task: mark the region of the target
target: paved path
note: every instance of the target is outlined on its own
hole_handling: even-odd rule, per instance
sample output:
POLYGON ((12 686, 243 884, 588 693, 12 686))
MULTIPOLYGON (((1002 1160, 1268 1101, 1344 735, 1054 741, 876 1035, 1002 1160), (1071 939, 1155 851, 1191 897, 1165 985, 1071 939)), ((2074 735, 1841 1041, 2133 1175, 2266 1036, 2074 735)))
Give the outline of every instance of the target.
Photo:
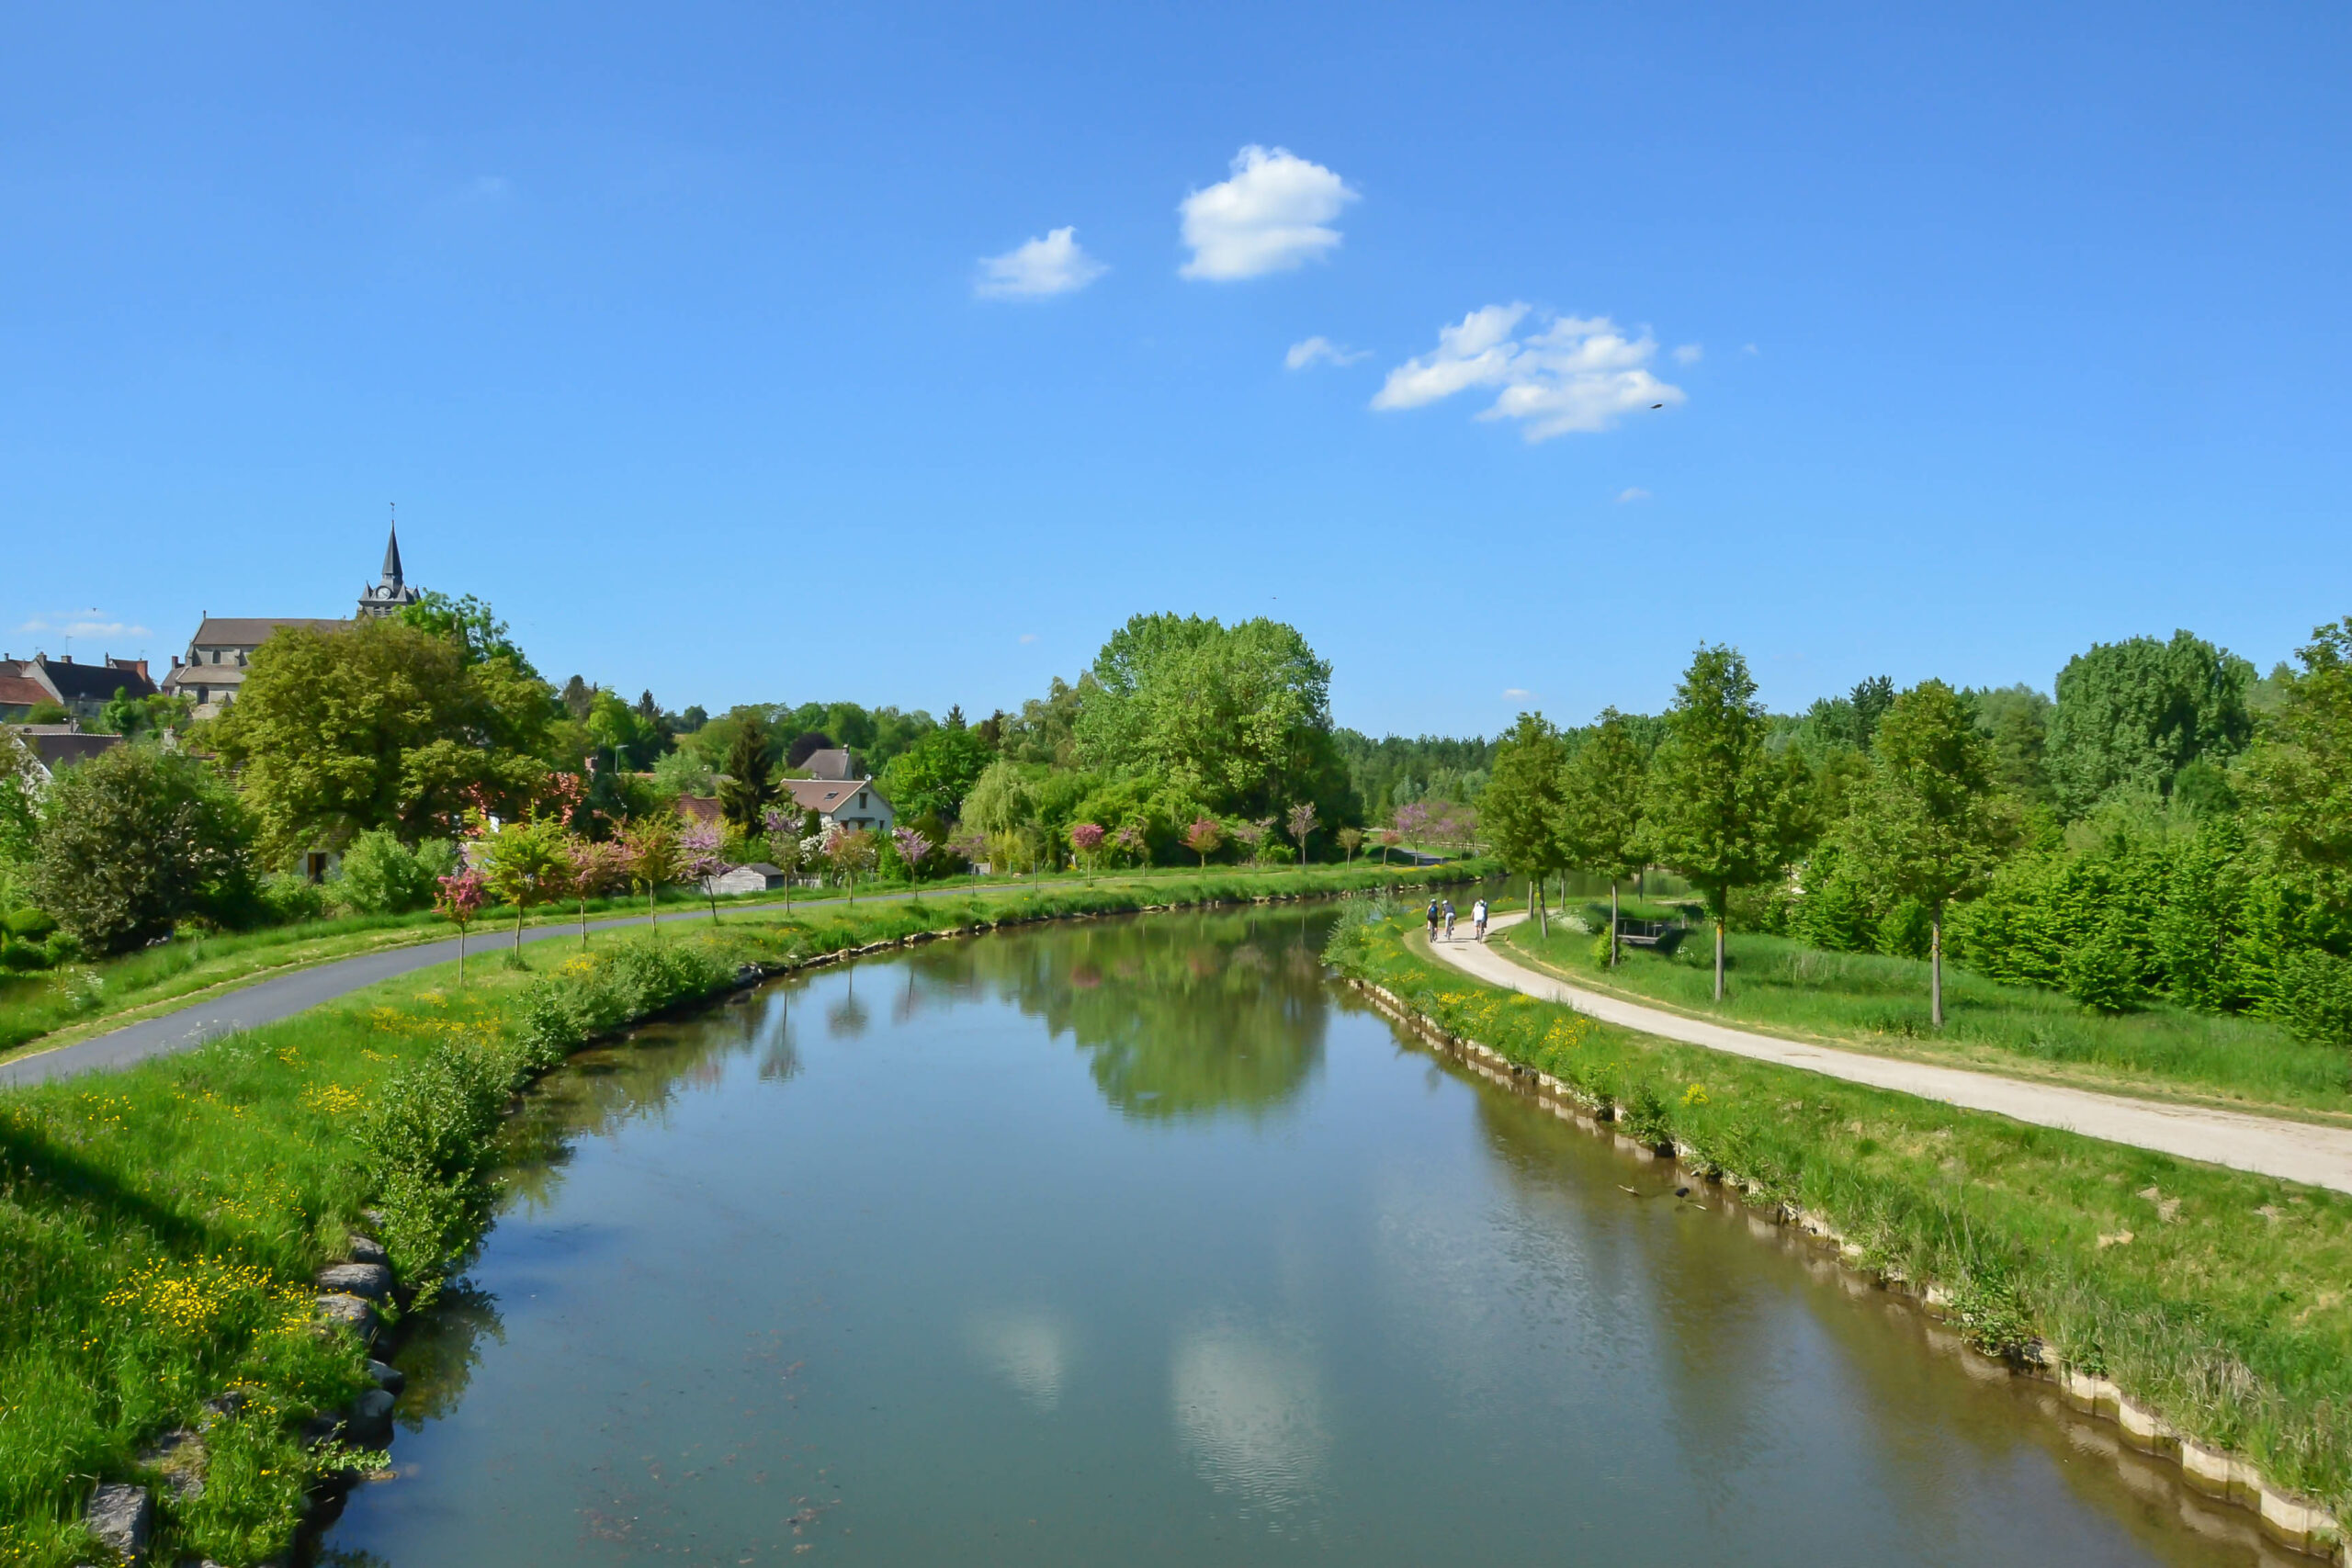
MULTIPOLYGON (((458 942, 453 938, 330 961, 197 1000, 182 1008, 84 1041, 0 1064, 0 1089, 47 1082, 90 1071, 118 1069, 149 1058, 186 1051, 220 1035, 275 1022, 385 979, 458 958, 458 942)), ((492 961, 514 941, 511 930, 502 932, 485 931, 468 939, 468 954, 478 961, 492 961)), ((526 943, 578 937, 580 927, 575 923, 527 927, 522 936, 526 943)), ((645 916, 589 921, 592 931, 646 924, 645 916)), ((893 901, 924 895, 899 893, 869 896, 859 903, 893 901)), ((820 911, 853 907, 845 900, 821 900, 805 907, 820 911)), ((683 906, 669 918, 673 921, 705 919, 683 906)), ((729 907, 735 909, 782 912, 778 906, 729 907)), ((963 890, 944 887, 926 891, 932 897, 963 890)))
MULTIPOLYGON (((1563 1003, 1600 1021, 1668 1039, 2184 1157, 2352 1193, 2352 1129, 2317 1125, 2227 1111, 2165 1103, 1824 1046, 1736 1029, 1578 987, 1516 963, 1466 935, 1466 921, 1457 940, 1432 942, 1434 955, 1479 979, 1548 1001, 1563 1003)), ((1525 919, 1524 912, 1496 917, 1489 932, 1525 919)))

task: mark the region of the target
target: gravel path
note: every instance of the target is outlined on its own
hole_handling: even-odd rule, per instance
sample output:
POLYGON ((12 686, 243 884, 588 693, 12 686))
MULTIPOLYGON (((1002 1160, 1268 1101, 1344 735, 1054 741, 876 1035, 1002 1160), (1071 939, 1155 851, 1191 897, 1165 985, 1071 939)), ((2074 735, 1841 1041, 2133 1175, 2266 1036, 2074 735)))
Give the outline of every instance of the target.
MULTIPOLYGON (((2159 1152, 2352 1193, 2352 1130, 2287 1121, 2248 1113, 2160 1102, 1844 1050, 1731 1028, 1581 988, 1524 966, 1467 936, 1466 920, 1456 939, 1430 943, 1434 956, 1484 981, 1573 1008, 1595 1019, 1664 1038, 2159 1152)), ((1525 919, 1519 913, 1496 917, 1489 932, 1525 919)))

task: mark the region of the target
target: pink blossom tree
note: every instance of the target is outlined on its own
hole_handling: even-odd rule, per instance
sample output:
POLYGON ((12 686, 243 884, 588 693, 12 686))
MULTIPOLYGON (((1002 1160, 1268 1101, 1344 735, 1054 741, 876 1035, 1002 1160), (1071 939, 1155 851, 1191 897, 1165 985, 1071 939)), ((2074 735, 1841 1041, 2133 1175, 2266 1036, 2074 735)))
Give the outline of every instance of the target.
POLYGON ((465 941, 468 927, 479 914, 487 898, 487 882, 481 874, 469 867, 437 879, 439 887, 435 902, 435 909, 458 927, 458 935, 459 981, 464 986, 466 957, 465 941))
POLYGON ((594 840, 575 835, 567 844, 567 854, 571 863, 570 890, 578 902, 581 920, 581 940, 584 951, 588 943, 587 909, 589 902, 628 884, 628 869, 626 848, 617 842, 594 840))
POLYGON ((1106 836, 1104 828, 1091 822, 1072 824, 1068 832, 1073 849, 1088 870, 1089 881, 1091 885, 1096 867, 1095 857, 1106 836))
POLYGON ((899 826, 891 830, 892 844, 907 867, 910 880, 919 879, 922 861, 932 852, 934 846, 923 833, 913 828, 899 826))
POLYGON ((771 862, 785 874, 786 909, 789 911, 793 882, 806 857, 799 832, 800 818, 797 810, 771 807, 763 812, 763 824, 771 862))
POLYGON ((1147 835, 1139 825, 1129 823, 1121 827, 1111 838, 1111 842, 1123 854, 1131 858, 1136 865, 1148 867, 1148 849, 1147 835))
POLYGON ((1287 824, 1291 836, 1298 847, 1302 873, 1308 860, 1308 838, 1316 823, 1317 815, 1316 807, 1310 802, 1301 802, 1290 807, 1287 814, 1287 824))
POLYGON ((698 884, 705 892, 714 923, 718 923, 715 880, 733 867, 722 855, 723 831, 717 822, 696 822, 688 825, 677 836, 678 861, 677 869, 678 879, 698 884))
POLYGON ((1193 849, 1200 861, 1201 875, 1205 878, 1205 856, 1221 846, 1225 838, 1225 829, 1213 818, 1204 816, 1196 819, 1184 829, 1183 840, 1187 847, 1193 849))

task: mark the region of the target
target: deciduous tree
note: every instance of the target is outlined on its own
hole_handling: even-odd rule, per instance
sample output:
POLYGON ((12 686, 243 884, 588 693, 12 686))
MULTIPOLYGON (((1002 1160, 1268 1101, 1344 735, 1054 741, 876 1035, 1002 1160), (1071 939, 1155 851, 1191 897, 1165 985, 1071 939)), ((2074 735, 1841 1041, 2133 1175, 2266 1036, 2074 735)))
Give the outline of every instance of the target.
POLYGON ((234 915, 250 885, 245 821, 235 798, 199 761, 145 747, 120 746, 59 773, 40 801, 40 825, 28 880, 35 901, 93 956, 126 952, 168 936, 176 921, 195 914, 234 915))
POLYGON ((1609 880, 1611 887, 1611 965, 1621 960, 1620 886, 1623 881, 1638 875, 1644 867, 1643 824, 1650 759, 1630 721, 1613 707, 1605 708, 1567 766, 1563 786, 1562 833, 1566 856, 1571 864, 1609 880))
POLYGON ((1904 692, 1894 701, 1878 726, 1870 780, 1855 801, 1842 830, 1847 863, 1879 883, 1891 898, 1916 897, 1929 914, 1931 1022, 1939 1029, 1944 1021, 1941 971, 1944 919, 1949 904, 1983 887, 2006 834, 1993 801, 1994 754, 1968 704, 1944 682, 1931 679, 1904 692))
POLYGON ((1763 748, 1768 723, 1745 659, 1729 646, 1701 646, 1680 683, 1667 719, 1667 736, 1653 760, 1644 832, 1651 857, 1680 873, 1704 894, 1714 926, 1714 998, 1724 996, 1725 921, 1731 892, 1766 879, 1786 863, 1781 824, 1780 777, 1763 748))
POLYGON ((1529 878, 1529 907, 1548 931, 1542 892, 1543 880, 1566 863, 1563 807, 1566 750, 1556 728, 1537 713, 1521 713, 1497 750, 1490 783, 1480 797, 1483 829, 1507 866, 1529 878))

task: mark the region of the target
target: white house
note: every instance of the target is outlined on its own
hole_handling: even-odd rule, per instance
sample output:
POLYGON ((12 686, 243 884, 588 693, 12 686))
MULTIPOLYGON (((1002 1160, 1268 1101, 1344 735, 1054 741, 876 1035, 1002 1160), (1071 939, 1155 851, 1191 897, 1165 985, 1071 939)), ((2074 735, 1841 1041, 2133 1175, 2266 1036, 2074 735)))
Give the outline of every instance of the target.
POLYGON ((783 779, 777 782, 799 812, 814 812, 823 826, 838 825, 846 829, 863 829, 879 834, 888 832, 895 821, 895 812, 870 779, 783 779))

